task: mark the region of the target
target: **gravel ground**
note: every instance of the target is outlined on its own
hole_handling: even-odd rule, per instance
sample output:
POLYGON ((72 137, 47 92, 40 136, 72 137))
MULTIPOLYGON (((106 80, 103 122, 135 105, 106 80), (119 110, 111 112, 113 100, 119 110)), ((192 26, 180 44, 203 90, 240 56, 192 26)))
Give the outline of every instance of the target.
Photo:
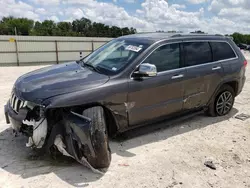
MULTIPOLYGON (((234 188, 243 187, 250 187, 250 119, 243 121, 234 118, 235 114, 243 113, 250 114, 250 107, 249 103, 250 99, 250 71, 248 66, 247 73, 247 80, 243 91, 237 98, 233 109, 230 114, 225 117, 212 118, 201 115, 174 125, 155 125, 154 129, 151 127, 137 129, 126 134, 128 138, 119 140, 115 140, 110 143, 112 152, 112 162, 110 167, 104 175, 99 175, 92 172, 86 168, 73 161, 63 159, 53 160, 48 157, 32 158, 29 148, 25 148, 26 138, 22 136, 14 137, 9 127, 5 122, 3 111, 3 106, 9 97, 12 86, 17 77, 29 71, 39 68, 38 66, 28 67, 0 67, 0 90, 1 94, 0 107, 0 187, 70 187, 74 186, 79 187, 151 187, 173 188, 184 187, 188 188, 193 187, 202 188, 213 187, 230 187, 234 188), (213 170, 204 166, 204 162, 208 160, 213 160, 217 170, 213 170)), ((244 53, 248 60, 250 63, 250 54, 244 53)))

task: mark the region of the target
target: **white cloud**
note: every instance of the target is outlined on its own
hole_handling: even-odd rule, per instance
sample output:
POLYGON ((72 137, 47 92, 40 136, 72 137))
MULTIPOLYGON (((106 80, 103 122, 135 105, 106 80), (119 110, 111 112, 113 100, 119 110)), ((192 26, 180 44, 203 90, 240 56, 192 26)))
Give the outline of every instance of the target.
POLYGON ((212 0, 211 5, 207 8, 211 11, 215 13, 218 13, 221 9, 230 8, 240 8, 244 9, 249 10, 250 6, 250 1, 248 0, 212 0))
POLYGON ((38 14, 34 12, 34 8, 30 5, 21 1, 16 2, 15 0, 0 0, 0 18, 8 16, 23 17, 29 18, 30 19, 39 20, 39 16, 38 14))
POLYGON ((79 9, 77 9, 72 13, 73 17, 79 19, 83 17, 84 15, 83 11, 82 10, 78 8, 79 9))
POLYGON ((136 13, 141 14, 145 13, 141 10, 139 9, 138 9, 137 8, 136 13))
POLYGON ((237 31, 246 33, 250 31, 250 27, 248 24, 250 20, 250 14, 248 10, 250 7, 250 0, 185 0, 194 3, 210 2, 210 6, 202 8, 192 12, 183 4, 169 4, 167 0, 144 0, 134 13, 129 12, 122 7, 119 6, 112 1, 108 3, 98 0, 29 0, 30 4, 21 1, 9 0, 0 0, 0 17, 12 15, 18 17, 26 17, 37 20, 41 20, 49 18, 56 22, 65 20, 70 21, 84 17, 85 17, 93 21, 121 27, 133 27, 139 31, 151 31, 162 30, 166 31, 171 30, 178 30, 186 32, 197 30, 202 30, 211 33, 231 33, 237 31), (206 17, 204 8, 212 12, 213 13, 211 17, 206 17))
POLYGON ((55 22, 59 22, 60 21, 58 17, 54 15, 53 16, 46 18, 49 20, 51 20, 55 22))
POLYGON ((68 9, 67 14, 70 18, 75 18, 79 19, 81 17, 85 17, 93 21, 105 23, 110 25, 114 25, 122 27, 135 27, 144 28, 148 27, 146 22, 143 20, 133 16, 129 15, 125 10, 125 9, 114 4, 110 3, 99 2, 92 0, 87 0, 83 1, 79 0, 69 0, 64 2, 67 6, 74 5, 76 5, 81 8, 68 9))
POLYGON ((135 3, 136 0, 124 0, 125 2, 130 3, 135 3))
MULTIPOLYGON (((200 8, 198 11, 192 12, 183 10, 187 7, 184 5, 174 4, 170 5, 166 0, 146 0, 141 4, 141 8, 136 10, 135 15, 128 14, 128 12, 123 8, 111 3, 98 2, 94 0, 64 0, 64 3, 70 6, 77 5, 78 8, 70 11, 69 15, 70 19, 78 18, 77 13, 80 9, 83 14, 81 15, 93 21, 105 23, 111 25, 116 25, 122 27, 135 27, 138 31, 175 30, 180 30, 186 32, 197 30, 203 30, 207 32, 214 33, 230 33, 236 31, 240 28, 240 32, 246 32, 250 30, 248 26, 246 25, 240 27, 240 21, 236 22, 230 21, 230 18, 226 18, 227 11, 224 10, 219 14, 210 18, 206 18, 204 15, 204 8, 200 8), (237 27, 233 26, 238 23, 237 27)), ((223 7, 225 2, 230 5, 231 4, 240 4, 242 0, 238 0, 237 3, 233 0, 197 0, 191 2, 194 3, 211 2, 210 11, 214 10, 213 6, 217 3, 220 8, 218 11, 223 7)))
POLYGON ((211 3, 210 7, 209 5, 209 11, 213 12, 215 14, 219 17, 223 19, 227 19, 232 21, 236 24, 241 24, 240 28, 247 28, 247 26, 250 20, 250 14, 249 10, 250 6, 250 1, 248 0, 223 0, 217 1, 219 0, 213 0, 211 3))
POLYGON ((41 15, 45 15, 49 13, 43 8, 38 8, 34 11, 37 13, 41 15))
POLYGON ((67 10, 66 8, 65 15, 67 16, 71 18, 73 19, 71 20, 76 19, 82 19, 80 18, 84 17, 84 15, 83 11, 79 8, 68 8, 67 10))
POLYGON ((208 1, 210 0, 187 0, 189 3, 194 4, 200 4, 208 1))
POLYGON ((187 7, 183 4, 172 4, 171 7, 178 9, 185 9, 187 7))
POLYGON ((30 2, 40 5, 46 6, 57 5, 60 3, 60 0, 30 0, 30 2))
POLYGON ((61 17, 62 15, 63 17, 64 13, 63 11, 59 11, 58 13, 61 17))

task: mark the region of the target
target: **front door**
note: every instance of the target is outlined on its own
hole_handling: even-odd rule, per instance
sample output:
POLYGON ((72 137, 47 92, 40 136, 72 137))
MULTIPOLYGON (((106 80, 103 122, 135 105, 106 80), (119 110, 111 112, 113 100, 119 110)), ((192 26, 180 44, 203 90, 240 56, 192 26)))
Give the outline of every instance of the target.
POLYGON ((175 43, 171 44, 166 44, 156 48, 143 62, 153 64, 157 67, 158 76, 139 79, 132 78, 129 82, 128 105, 129 125, 132 126, 143 123, 149 123, 151 120, 171 114, 182 110, 183 103, 184 85, 184 81, 186 74, 186 69, 181 67, 180 43, 175 43))

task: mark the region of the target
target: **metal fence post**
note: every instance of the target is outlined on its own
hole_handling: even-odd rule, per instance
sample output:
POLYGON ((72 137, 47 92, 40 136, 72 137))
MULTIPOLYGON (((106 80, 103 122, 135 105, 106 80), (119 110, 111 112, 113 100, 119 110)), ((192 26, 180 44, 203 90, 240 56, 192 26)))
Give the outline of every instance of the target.
POLYGON ((92 41, 92 53, 94 50, 94 41, 92 41))
POLYGON ((19 52, 18 48, 17 39, 15 39, 15 45, 16 51, 17 65, 18 67, 20 65, 19 58, 19 52))
POLYGON ((55 40, 55 44, 56 52, 56 63, 59 64, 59 60, 58 49, 58 44, 57 40, 55 40))

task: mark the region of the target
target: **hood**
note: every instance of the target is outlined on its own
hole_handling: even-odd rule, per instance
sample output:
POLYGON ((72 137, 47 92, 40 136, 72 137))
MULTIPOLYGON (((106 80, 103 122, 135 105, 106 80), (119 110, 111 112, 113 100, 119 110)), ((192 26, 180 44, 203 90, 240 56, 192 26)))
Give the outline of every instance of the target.
POLYGON ((106 75, 100 74, 91 70, 87 67, 81 67, 78 63, 74 62, 64 64, 55 65, 37 70, 26 74, 17 79, 16 84, 15 82, 14 90, 17 96, 24 100, 34 102, 39 104, 45 99, 58 95, 73 92, 92 88, 97 87, 107 82, 110 78, 106 75))

